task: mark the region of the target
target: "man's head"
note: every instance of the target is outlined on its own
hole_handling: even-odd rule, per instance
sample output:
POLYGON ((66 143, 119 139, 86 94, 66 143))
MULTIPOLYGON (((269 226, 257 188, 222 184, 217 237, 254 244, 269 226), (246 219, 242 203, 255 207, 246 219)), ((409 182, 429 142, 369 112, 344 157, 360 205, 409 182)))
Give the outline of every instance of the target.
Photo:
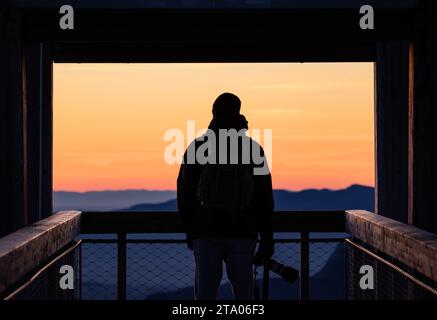
POLYGON ((238 117, 240 112, 241 102, 239 98, 235 95, 231 93, 224 93, 219 95, 214 102, 212 110, 213 117, 218 120, 224 120, 238 117))

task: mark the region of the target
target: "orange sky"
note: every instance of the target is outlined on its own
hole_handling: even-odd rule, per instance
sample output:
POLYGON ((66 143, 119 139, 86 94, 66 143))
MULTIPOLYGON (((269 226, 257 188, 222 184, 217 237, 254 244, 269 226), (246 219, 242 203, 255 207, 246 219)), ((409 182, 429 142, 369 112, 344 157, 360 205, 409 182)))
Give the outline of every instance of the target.
POLYGON ((374 110, 373 63, 289 63, 227 64, 54 64, 54 153, 53 176, 54 190, 80 191, 126 189, 175 189, 178 166, 165 164, 163 157, 164 149, 169 143, 162 138, 168 128, 179 128, 186 132, 186 120, 196 120, 196 129, 207 127, 211 116, 211 105, 219 94, 227 91, 237 94, 242 101, 241 112, 248 118, 250 128, 273 129, 273 187, 294 190, 309 188, 342 188, 354 183, 374 186, 374 110))

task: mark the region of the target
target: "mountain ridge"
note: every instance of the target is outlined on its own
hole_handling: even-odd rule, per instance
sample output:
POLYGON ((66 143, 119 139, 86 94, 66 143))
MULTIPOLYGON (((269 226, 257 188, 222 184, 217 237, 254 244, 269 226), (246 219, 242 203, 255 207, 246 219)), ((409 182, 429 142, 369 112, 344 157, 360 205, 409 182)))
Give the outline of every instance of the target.
MULTIPOLYGON (((121 211, 176 211, 176 191, 170 190, 154 190, 128 189, 126 190, 114 190, 100 191, 80 192, 60 191, 54 192, 54 211, 69 210, 110 211, 120 210, 121 211)), ((284 189, 274 189, 275 210, 279 211, 286 210, 333 210, 360 209, 373 211, 374 203, 374 188, 358 184, 354 184, 346 188, 340 189, 327 189, 329 188, 317 189, 313 188, 299 191, 292 191, 284 189)))
MULTIPOLYGON (((358 185, 353 185, 347 188, 338 190, 322 189, 309 189, 301 191, 291 191, 279 189, 274 191, 275 210, 279 211, 294 210, 335 210, 358 209, 373 211, 374 203, 374 189, 370 187, 358 185)), ((121 211, 177 211, 177 202, 175 198, 164 202, 152 204, 148 203, 140 203, 125 209, 121 209, 121 211)))

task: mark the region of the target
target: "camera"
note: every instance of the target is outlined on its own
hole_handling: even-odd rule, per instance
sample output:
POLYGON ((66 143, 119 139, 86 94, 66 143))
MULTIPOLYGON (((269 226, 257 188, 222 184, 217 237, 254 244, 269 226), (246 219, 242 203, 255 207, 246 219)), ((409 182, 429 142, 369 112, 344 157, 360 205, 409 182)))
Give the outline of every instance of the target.
POLYGON ((266 264, 269 270, 278 275, 283 279, 289 282, 290 283, 294 283, 297 279, 299 275, 299 271, 291 267, 286 266, 280 263, 273 259, 270 259, 266 264))

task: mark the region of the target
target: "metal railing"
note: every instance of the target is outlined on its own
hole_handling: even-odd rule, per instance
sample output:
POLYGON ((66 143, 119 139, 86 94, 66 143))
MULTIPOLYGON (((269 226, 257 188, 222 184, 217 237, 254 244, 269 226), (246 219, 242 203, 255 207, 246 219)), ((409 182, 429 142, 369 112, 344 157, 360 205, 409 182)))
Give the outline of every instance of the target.
MULTIPOLYGON (((185 240, 177 239, 129 239, 117 237, 116 239, 104 239, 82 238, 82 258, 81 262, 82 276, 82 296, 86 299, 116 299, 120 300, 131 299, 193 299, 194 271, 194 259, 191 251, 187 249, 185 240)), ((334 253, 340 256, 341 264, 344 265, 344 247, 343 238, 326 238, 304 239, 306 248, 302 250, 303 238, 293 239, 275 239, 275 259, 280 263, 300 270, 300 281, 290 284, 271 273, 266 277, 266 273, 258 280, 264 299, 268 298, 267 288, 271 287, 270 294, 276 298, 289 299, 309 299, 311 279, 317 280, 314 276, 320 273, 326 263, 334 253), (269 280, 273 282, 269 287, 269 280)), ((336 298, 345 298, 345 274, 343 269, 335 277, 342 280, 341 294, 336 293, 336 298)), ((223 298, 232 298, 224 276, 221 289, 223 298)))
POLYGON ((347 246, 347 269, 348 279, 347 298, 351 300, 419 300, 430 299, 437 300, 437 284, 422 276, 393 258, 372 248, 367 245, 356 240, 345 239, 347 246), (363 272, 360 269, 364 266, 372 267, 373 289, 362 289, 361 284, 363 272))
MULTIPOLYGON (((193 299, 194 261, 191 251, 186 248, 181 222, 175 212, 119 212, 111 213, 84 212, 81 217, 81 233, 74 242, 32 273, 5 298, 12 299, 169 299, 193 299), (59 289, 59 267, 64 264, 70 264, 75 266, 75 290, 67 291, 59 289)), ((349 239, 345 233, 344 212, 280 212, 274 214, 275 248, 275 259, 300 271, 299 281, 291 285, 272 273, 264 272, 257 281, 265 299, 426 299, 437 298, 436 283, 389 256, 356 239, 349 239), (375 271, 374 289, 366 290, 360 287, 361 274, 359 269, 364 265, 370 265, 375 271)), ((232 298, 230 291, 224 280, 220 289, 222 298, 232 298)))
MULTIPOLYGON (((114 244, 117 248, 117 299, 122 300, 127 299, 127 251, 128 245, 143 243, 177 243, 182 244, 184 240, 134 240, 126 238, 128 234, 172 234, 183 233, 183 227, 177 212, 85 212, 82 215, 82 233, 95 234, 111 234, 116 235, 116 239, 107 239, 100 243, 114 244)), ((274 212, 273 227, 274 232, 285 234, 293 234, 295 239, 285 238, 276 242, 293 244, 298 248, 300 277, 299 286, 299 297, 303 300, 309 299, 310 285, 310 243, 338 241, 343 239, 310 239, 310 232, 344 232, 344 211, 295 211, 291 212, 274 212)), ((98 240, 86 239, 82 241, 98 243, 98 240)), ((194 269, 191 275, 186 274, 187 278, 194 276, 194 269)))

